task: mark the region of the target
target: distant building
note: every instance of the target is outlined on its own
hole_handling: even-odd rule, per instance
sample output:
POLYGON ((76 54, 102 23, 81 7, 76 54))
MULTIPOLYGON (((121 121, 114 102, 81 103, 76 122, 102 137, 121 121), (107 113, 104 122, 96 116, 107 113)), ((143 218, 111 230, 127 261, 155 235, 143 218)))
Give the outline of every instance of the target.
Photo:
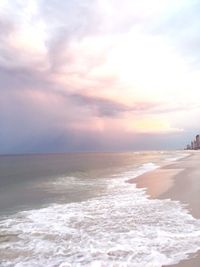
POLYGON ((188 150, 192 149, 190 148, 192 147, 188 144, 186 148, 188 150))
POLYGON ((200 138, 199 134, 197 135, 196 136, 196 149, 200 149, 200 138))
POLYGON ((191 144, 191 148, 193 151, 194 147, 194 144, 192 140, 191 144))
POLYGON ((191 145, 188 144, 186 147, 187 150, 200 150, 200 136, 198 133, 193 141, 191 141, 191 145))
POLYGON ((196 150, 197 148, 197 144, 195 139, 193 142, 193 149, 196 150))

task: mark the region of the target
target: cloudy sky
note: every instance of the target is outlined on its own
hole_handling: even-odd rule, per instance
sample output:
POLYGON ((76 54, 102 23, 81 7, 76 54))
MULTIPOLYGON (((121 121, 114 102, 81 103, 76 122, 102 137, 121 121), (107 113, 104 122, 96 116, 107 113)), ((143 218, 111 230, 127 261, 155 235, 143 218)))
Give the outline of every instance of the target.
POLYGON ((73 151, 124 150, 182 148, 200 129, 200 7, 200 0, 64 0, 0 0, 0 153, 53 152, 73 151))

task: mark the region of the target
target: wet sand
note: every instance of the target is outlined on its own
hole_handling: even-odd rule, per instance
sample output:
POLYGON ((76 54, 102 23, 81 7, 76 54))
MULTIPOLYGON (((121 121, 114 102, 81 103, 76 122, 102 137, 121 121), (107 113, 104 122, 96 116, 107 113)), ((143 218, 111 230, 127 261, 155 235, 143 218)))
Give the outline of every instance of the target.
MULTIPOLYGON (((138 188, 146 188, 147 194, 152 198, 158 198, 162 199, 169 198, 173 200, 177 200, 187 205, 187 208, 192 215, 196 218, 200 219, 200 151, 193 151, 191 155, 185 158, 172 163, 173 164, 168 165, 156 170, 143 175, 135 179, 128 181, 136 184, 138 188)), ((198 255, 192 255, 190 259, 182 261, 178 264, 174 265, 169 265, 175 267, 200 267, 200 250, 198 255)))

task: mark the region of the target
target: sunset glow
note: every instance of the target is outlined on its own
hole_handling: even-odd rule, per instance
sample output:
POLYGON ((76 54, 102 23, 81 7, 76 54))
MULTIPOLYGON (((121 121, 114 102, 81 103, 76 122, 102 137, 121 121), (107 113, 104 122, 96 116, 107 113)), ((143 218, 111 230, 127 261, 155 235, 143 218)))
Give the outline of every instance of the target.
POLYGON ((199 62, 200 58, 198 45, 200 21, 198 1, 192 0, 166 0, 162 1, 154 0, 146 0, 138 1, 126 0, 122 2, 117 0, 73 1, 48 1, 48 6, 43 0, 27 1, 23 0, 5 1, 0 0, 0 7, 0 88, 1 92, 0 105, 0 115, 2 142, 2 153, 16 151, 31 151, 33 146, 38 150, 57 150, 56 140, 62 143, 63 150, 83 150, 82 144, 88 143, 87 150, 97 149, 95 144, 99 144, 99 150, 113 149, 114 143, 110 149, 108 145, 112 134, 119 137, 121 143, 125 140, 124 149, 130 148, 145 149, 142 145, 143 139, 150 135, 158 136, 159 141, 168 134, 172 148, 182 146, 197 127, 196 123, 200 115, 200 107, 199 103, 200 93, 200 79, 199 62), (19 126, 20 122, 28 127, 28 132, 19 126), (44 143, 44 139, 49 145, 48 149, 44 143), (93 144, 89 142, 92 135, 93 144), (177 142, 178 135, 182 141, 177 142))

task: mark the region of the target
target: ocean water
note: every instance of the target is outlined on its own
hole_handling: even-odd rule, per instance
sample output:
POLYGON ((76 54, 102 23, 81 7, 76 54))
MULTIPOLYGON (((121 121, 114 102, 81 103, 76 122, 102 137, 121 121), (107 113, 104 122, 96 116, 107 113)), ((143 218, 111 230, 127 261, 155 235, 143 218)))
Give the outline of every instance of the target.
POLYGON ((4 156, 0 157, 0 267, 55 267, 78 266, 118 266, 159 267, 176 263, 196 252, 200 249, 200 220, 195 219, 180 202, 167 199, 162 200, 149 198, 144 189, 138 189, 135 185, 126 182, 130 179, 187 156, 186 152, 181 151, 165 152, 155 152, 112 153, 85 153, 42 155, 4 156))

